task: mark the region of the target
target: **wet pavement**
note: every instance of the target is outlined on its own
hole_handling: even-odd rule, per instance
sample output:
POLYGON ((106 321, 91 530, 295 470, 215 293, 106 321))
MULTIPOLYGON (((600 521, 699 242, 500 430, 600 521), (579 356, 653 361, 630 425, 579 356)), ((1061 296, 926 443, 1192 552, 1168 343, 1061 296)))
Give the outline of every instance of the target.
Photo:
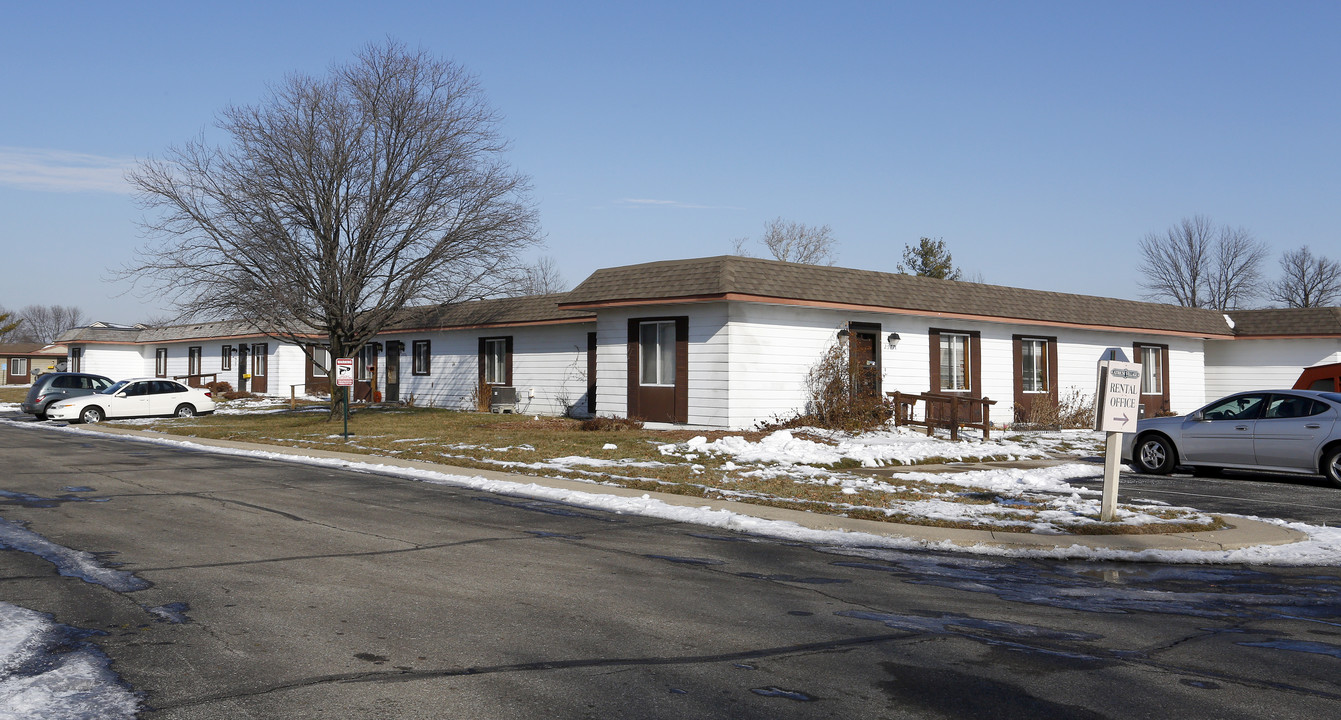
POLYGON ((416 482, 357 471, 227 456, 106 437, 79 439, 0 427, 0 445, 9 466, 0 484, 0 519, 47 541, 0 553, 0 600, 49 614, 106 654, 120 677, 142 695, 144 718, 370 718, 673 717, 1314 718, 1330 716, 1341 699, 1341 570, 985 558, 953 553, 820 546, 416 482), (80 571, 79 557, 61 558, 59 548, 82 553, 144 583, 117 585, 80 571))

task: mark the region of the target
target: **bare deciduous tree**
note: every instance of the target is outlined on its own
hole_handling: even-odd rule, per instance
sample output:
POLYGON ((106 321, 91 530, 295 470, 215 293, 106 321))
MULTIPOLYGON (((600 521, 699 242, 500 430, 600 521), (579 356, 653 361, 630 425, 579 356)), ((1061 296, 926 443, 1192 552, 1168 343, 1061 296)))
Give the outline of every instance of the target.
POLYGON ((48 306, 28 305, 18 312, 23 324, 18 334, 28 341, 52 344, 66 331, 85 323, 88 319, 78 307, 55 305, 48 306))
POLYGON ((1267 247, 1245 230, 1226 225, 1217 228, 1208 217, 1197 215, 1172 226, 1162 235, 1150 232, 1140 241, 1142 284, 1148 291, 1145 298, 1168 301, 1187 307, 1204 307, 1225 310, 1238 308, 1257 295, 1261 284, 1261 266, 1267 256, 1267 247))
POLYGON ((1283 254, 1280 261, 1282 277, 1271 286, 1269 292, 1270 298, 1289 307, 1322 307, 1341 303, 1341 263, 1322 256, 1314 256, 1307 245, 1297 250, 1283 254))
POLYGON ((515 284, 508 288, 506 294, 513 296, 538 295, 564 292, 569 289, 558 269, 555 259, 551 256, 543 256, 533 263, 524 266, 519 270, 515 284))
MULTIPOLYGON (((835 241, 830 225, 812 226, 785 220, 780 217, 766 223, 764 235, 758 241, 766 247, 774 259, 789 262, 820 265, 832 265, 836 262, 835 241)), ((735 254, 750 258, 749 238, 738 238, 732 241, 735 254)))
POLYGON ((351 356, 408 305, 432 302, 445 303, 500 294, 514 274, 518 253, 538 241, 537 215, 529 199, 529 181, 505 163, 506 141, 476 79, 459 66, 390 41, 364 48, 350 63, 334 66, 327 77, 289 76, 256 105, 225 108, 215 124, 232 143, 215 148, 201 138, 169 149, 164 159, 145 160, 128 177, 146 208, 157 213, 144 222, 154 239, 122 274, 161 289, 182 318, 245 319, 278 340, 306 344, 323 337, 334 357, 351 356))

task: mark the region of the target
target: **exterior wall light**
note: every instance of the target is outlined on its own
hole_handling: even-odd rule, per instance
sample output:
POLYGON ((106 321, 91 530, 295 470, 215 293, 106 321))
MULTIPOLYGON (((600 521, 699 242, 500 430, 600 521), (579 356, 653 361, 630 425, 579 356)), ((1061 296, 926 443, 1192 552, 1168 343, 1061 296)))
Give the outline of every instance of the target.
POLYGON ((899 343, 901 339, 900 335, 896 332, 889 334, 887 341, 887 345, 891 350, 896 348, 899 343))

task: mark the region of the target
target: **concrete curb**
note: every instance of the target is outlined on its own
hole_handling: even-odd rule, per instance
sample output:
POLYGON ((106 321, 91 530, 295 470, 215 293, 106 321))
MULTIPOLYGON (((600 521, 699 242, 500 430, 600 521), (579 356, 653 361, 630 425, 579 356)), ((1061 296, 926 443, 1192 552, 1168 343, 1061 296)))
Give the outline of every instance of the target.
POLYGON ((558 478, 526 475, 400 459, 392 457, 202 438, 102 425, 85 426, 80 428, 115 435, 184 441, 204 446, 332 459, 355 463, 367 463, 491 479, 596 494, 638 498, 646 496, 674 506, 724 510, 750 517, 789 522, 815 530, 855 532, 965 547, 985 545, 1011 549, 1060 550, 1077 546, 1093 549, 1109 549, 1130 552, 1161 550, 1225 551, 1265 545, 1284 545, 1309 539, 1304 532, 1264 522, 1236 517, 1227 529, 1204 532, 1133 535, 1052 535, 959 529, 883 522, 827 515, 726 500, 699 498, 681 495, 594 484, 558 478))

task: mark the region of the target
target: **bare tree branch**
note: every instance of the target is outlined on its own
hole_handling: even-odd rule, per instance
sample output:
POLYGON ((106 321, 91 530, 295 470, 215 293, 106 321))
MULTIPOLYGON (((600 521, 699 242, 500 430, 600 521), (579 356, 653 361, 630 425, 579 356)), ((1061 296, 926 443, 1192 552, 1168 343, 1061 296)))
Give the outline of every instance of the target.
POLYGON ((521 267, 514 285, 507 290, 506 295, 513 296, 539 295, 564 292, 569 289, 558 269, 556 261, 552 256, 543 256, 533 263, 521 267))
POLYGON ((231 141, 227 147, 209 146, 202 137, 168 150, 164 159, 145 160, 128 176, 148 212, 143 227, 153 239, 121 274, 162 292, 179 312, 179 318, 242 319, 281 341, 305 344, 324 337, 334 356, 348 356, 370 340, 405 307, 413 304, 453 302, 500 294, 519 253, 539 240, 537 215, 529 199, 529 179, 507 167, 497 114, 489 107, 475 78, 458 65, 389 42, 364 48, 350 63, 333 67, 328 77, 288 76, 259 105, 226 107, 215 122, 231 141))
MULTIPOLYGON (((757 241, 767 248, 774 259, 789 262, 832 266, 836 261, 835 242, 830 225, 812 226, 785 220, 780 217, 766 223, 764 235, 757 241)), ((748 248, 749 237, 733 239, 733 254, 745 257, 753 257, 748 248)))
POLYGON ((1283 254, 1280 260, 1282 277, 1269 288, 1270 299, 1295 308, 1332 306, 1341 303, 1341 263, 1322 256, 1314 256, 1307 245, 1297 250, 1283 254))
POLYGON ((1247 230, 1226 225, 1217 228, 1208 217, 1197 215, 1168 228, 1163 235, 1149 233, 1140 241, 1139 248, 1143 259, 1140 271, 1143 276, 1140 284, 1148 290, 1147 299, 1161 300, 1188 307, 1203 307, 1224 310, 1237 309, 1258 295, 1262 277, 1261 267, 1268 254, 1266 245, 1252 236, 1247 230))

